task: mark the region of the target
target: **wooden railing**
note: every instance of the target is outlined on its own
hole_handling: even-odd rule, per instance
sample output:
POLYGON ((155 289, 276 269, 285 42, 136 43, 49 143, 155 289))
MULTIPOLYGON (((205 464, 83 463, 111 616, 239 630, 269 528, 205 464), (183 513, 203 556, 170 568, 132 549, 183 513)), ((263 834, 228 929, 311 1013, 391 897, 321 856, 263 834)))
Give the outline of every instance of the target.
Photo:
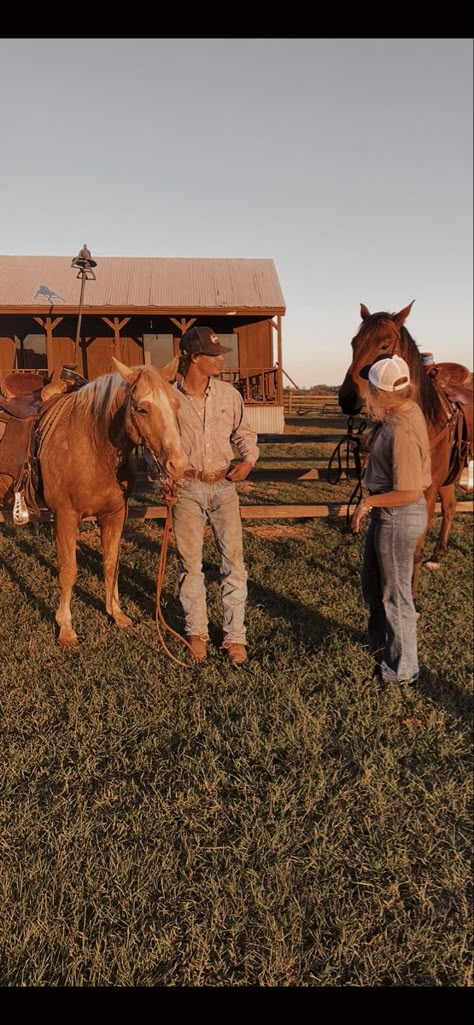
POLYGON ((316 413, 321 415, 336 414, 341 415, 337 394, 329 392, 325 393, 319 393, 296 389, 285 388, 283 392, 283 403, 285 415, 304 415, 310 413, 316 413))
POLYGON ((254 402, 275 403, 281 405, 281 399, 278 403, 278 367, 248 369, 232 368, 223 370, 220 375, 221 379, 232 383, 240 392, 245 402, 249 403, 254 402))

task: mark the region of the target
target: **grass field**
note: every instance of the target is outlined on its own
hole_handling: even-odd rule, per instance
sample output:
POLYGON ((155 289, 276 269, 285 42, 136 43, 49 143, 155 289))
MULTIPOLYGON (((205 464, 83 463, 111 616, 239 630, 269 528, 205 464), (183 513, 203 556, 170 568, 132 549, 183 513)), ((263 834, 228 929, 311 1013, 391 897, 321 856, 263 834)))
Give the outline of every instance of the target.
MULTIPOLYGON (((365 641, 366 613, 360 597, 359 576, 363 536, 349 536, 341 519, 243 524, 249 578, 249 663, 232 670, 219 650, 220 601, 216 554, 210 536, 205 545, 212 641, 209 661, 186 671, 170 662, 159 648, 154 622, 154 593, 161 524, 129 521, 122 544, 120 581, 124 609, 134 621, 127 631, 117 630, 105 615, 98 531, 92 523, 82 525, 78 541, 79 577, 72 609, 81 647, 68 652, 57 646, 54 616, 58 592, 53 534, 50 525, 0 526, 0 706, 1 710, 0 979, 1 986, 471 986, 471 853, 472 515, 455 520, 448 555, 436 573, 422 572, 419 628, 420 680, 417 688, 382 688, 373 682, 365 641)), ((163 606, 167 620, 181 630, 176 560, 171 549, 163 606)), ((278 499, 256 485, 241 498, 278 499)), ((265 451, 268 461, 292 457, 281 447, 265 451)), ((340 500, 338 488, 322 500, 340 500)))

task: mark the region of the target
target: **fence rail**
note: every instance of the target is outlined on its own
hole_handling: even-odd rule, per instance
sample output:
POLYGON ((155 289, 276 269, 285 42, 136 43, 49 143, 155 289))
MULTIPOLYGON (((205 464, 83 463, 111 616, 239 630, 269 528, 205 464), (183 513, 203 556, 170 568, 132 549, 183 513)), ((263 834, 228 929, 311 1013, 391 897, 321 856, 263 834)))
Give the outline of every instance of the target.
POLYGON ((342 415, 338 402, 337 395, 332 393, 317 393, 309 392, 305 390, 293 389, 284 389, 283 396, 283 404, 285 414, 291 416, 296 414, 302 416, 313 412, 322 415, 329 415, 333 414, 342 415))
MULTIPOLYGON (((240 505, 241 519, 273 519, 278 518, 285 519, 322 518, 332 516, 347 516, 347 503, 309 504, 271 505, 240 505)), ((129 507, 128 520, 150 520, 165 519, 167 514, 166 505, 152 506, 138 505, 129 507)), ((456 513, 474 513, 474 502, 470 500, 456 502, 456 513)), ((40 522, 51 523, 53 518, 49 510, 43 509, 40 512, 40 522)), ((6 509, 4 513, 0 511, 0 523, 12 524, 11 512, 6 509)), ((437 503, 435 507, 435 513, 441 513, 441 504, 437 503)), ((84 517, 84 521, 95 521, 95 516, 84 517)))
MULTIPOLYGON (((338 501, 333 503, 257 504, 240 505, 241 519, 308 518, 315 518, 331 516, 345 516, 347 512, 347 502, 338 501)), ((329 483, 331 475, 327 467, 312 467, 264 468, 255 468, 246 480, 250 482, 285 483, 294 484, 315 481, 329 483)), ((258 443, 275 445, 282 444, 301 445, 339 442, 346 435, 342 434, 316 434, 305 432, 298 434, 258 434, 258 443)), ((164 519, 166 515, 166 505, 137 505, 129 505, 128 519, 164 519)), ((472 513, 474 509, 474 501, 466 499, 456 502, 456 513, 472 513)), ((342 468, 341 480, 349 483, 357 481, 355 468, 342 468)), ((0 511, 0 523, 12 523, 12 510, 8 507, 0 511)), ((53 518, 49 510, 43 507, 40 511, 40 522, 51 522, 53 518)), ((143 487, 151 484, 146 473, 138 473, 137 484, 143 487)), ((435 512, 441 512, 441 506, 438 502, 435 507, 435 512)), ((93 516, 85 519, 95 520, 93 516)))

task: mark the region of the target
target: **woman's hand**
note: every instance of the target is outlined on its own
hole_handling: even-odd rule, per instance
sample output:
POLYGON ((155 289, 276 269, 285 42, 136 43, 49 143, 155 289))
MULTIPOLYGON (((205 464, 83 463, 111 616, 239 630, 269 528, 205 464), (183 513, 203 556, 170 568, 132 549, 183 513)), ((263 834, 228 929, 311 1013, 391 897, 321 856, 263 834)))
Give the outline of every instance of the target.
POLYGON ((359 504, 356 509, 352 517, 351 522, 351 528, 354 533, 359 532, 360 524, 361 520, 365 513, 369 511, 371 507, 367 500, 363 499, 359 504))

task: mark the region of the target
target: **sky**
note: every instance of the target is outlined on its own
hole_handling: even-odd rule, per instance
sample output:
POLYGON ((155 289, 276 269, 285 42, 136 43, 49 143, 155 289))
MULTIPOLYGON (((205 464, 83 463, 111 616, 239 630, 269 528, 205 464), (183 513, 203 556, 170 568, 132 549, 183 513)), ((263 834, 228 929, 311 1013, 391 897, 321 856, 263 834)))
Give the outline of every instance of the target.
POLYGON ((85 240, 94 256, 272 258, 288 310, 283 320, 283 367, 299 387, 341 383, 351 360, 350 342, 359 327, 361 301, 372 311, 397 311, 415 300, 406 326, 422 351, 433 351, 436 360, 473 364, 473 181, 472 40, 467 38, 407 39, 280 38, 30 39, 0 40, 0 119, 2 146, 0 169, 0 254, 74 256, 85 240))

